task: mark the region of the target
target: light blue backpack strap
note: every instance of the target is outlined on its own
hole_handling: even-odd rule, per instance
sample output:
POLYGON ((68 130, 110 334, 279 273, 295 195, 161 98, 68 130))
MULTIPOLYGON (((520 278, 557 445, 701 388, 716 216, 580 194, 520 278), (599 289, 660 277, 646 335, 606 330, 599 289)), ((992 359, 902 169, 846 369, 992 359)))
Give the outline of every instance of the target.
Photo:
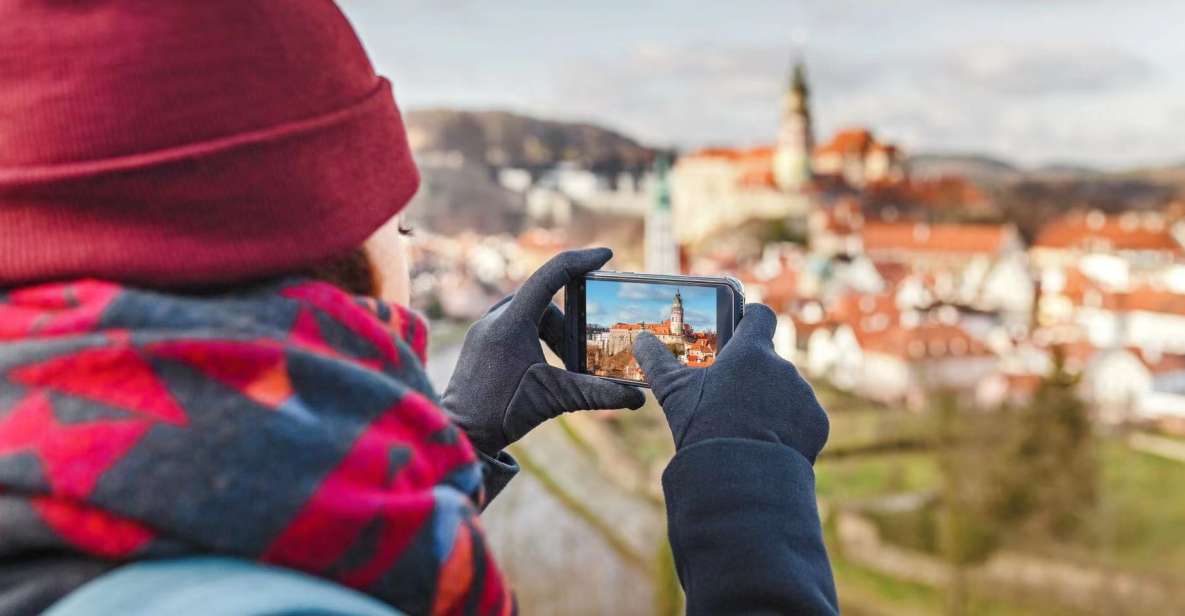
POLYGON ((123 566, 84 585, 51 607, 43 616, 93 616, 97 615, 148 616, 403 616, 401 612, 357 591, 295 571, 258 564, 239 559, 216 557, 191 557, 177 559, 139 562, 123 566))

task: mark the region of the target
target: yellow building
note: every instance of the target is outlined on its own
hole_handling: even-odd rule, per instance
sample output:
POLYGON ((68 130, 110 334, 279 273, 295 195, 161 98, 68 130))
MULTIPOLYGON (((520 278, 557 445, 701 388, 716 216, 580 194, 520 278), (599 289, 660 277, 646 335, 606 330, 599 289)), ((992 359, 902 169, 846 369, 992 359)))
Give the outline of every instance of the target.
POLYGON ((803 192, 811 178, 810 156, 813 149, 809 96, 804 67, 799 62, 794 68, 782 105, 782 117, 777 143, 771 146, 748 149, 709 148, 681 157, 671 172, 672 206, 675 236, 680 243, 694 243, 719 230, 738 225, 753 219, 783 219, 806 216, 808 201, 803 192))
POLYGON ((870 184, 905 180, 903 157, 895 146, 877 141, 867 129, 858 128, 841 131, 830 141, 817 147, 814 142, 808 84, 802 62, 794 66, 781 106, 782 111, 777 141, 772 145, 749 148, 706 148, 681 157, 671 172, 672 207, 675 237, 682 244, 695 243, 720 230, 731 228, 755 219, 780 220, 805 219, 811 206, 810 192, 819 187, 847 187, 858 191, 870 184))

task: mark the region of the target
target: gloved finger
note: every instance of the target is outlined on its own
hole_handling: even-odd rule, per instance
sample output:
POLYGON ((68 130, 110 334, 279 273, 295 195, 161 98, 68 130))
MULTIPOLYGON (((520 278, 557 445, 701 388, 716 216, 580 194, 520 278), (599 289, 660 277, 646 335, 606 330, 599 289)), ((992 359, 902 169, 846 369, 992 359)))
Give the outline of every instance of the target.
POLYGON ((555 354, 562 359, 566 359, 565 354, 566 349, 565 334, 565 315, 554 303, 550 303, 546 309, 540 322, 539 329, 540 337, 555 354))
MULTIPOLYGON (((552 366, 544 366, 537 369, 547 369, 554 378, 546 379, 562 411, 617 409, 627 408, 633 410, 640 408, 645 402, 645 395, 638 389, 595 376, 566 371, 552 366)), ((536 369, 538 365, 531 368, 536 369)))
POLYGON ((775 313, 768 307, 762 304, 750 303, 745 306, 744 314, 728 346, 736 345, 738 342, 744 344, 754 344, 773 348, 773 337, 776 329, 777 321, 775 313))
POLYGON ((537 322, 551 302, 552 297, 569 282, 589 272, 600 268, 612 258, 613 252, 607 248, 592 249, 563 252, 553 258, 532 274, 510 302, 507 312, 515 318, 537 322))
POLYGON ((542 363, 531 365, 524 375, 509 405, 510 410, 503 419, 503 434, 507 443, 513 443, 547 420, 569 411, 602 409, 639 408, 645 403, 644 395, 637 389, 596 377, 574 373, 542 363))
POLYGON ((483 318, 493 315, 504 308, 516 295, 512 293, 504 297, 489 308, 483 316, 483 318))
POLYGON ((643 332, 636 339, 633 346, 633 354, 652 386, 661 378, 684 368, 668 347, 655 336, 649 332, 643 332))

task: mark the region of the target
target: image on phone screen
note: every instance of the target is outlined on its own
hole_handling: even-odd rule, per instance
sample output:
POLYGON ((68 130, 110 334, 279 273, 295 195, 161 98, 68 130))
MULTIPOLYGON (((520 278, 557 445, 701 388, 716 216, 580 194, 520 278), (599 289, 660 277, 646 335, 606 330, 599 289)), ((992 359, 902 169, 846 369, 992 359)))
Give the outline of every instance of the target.
POLYGON ((590 374, 634 381, 644 381, 644 375, 632 352, 633 343, 643 331, 648 331, 661 340, 684 365, 707 368, 715 362, 718 347, 717 322, 717 290, 712 287, 657 283, 630 282, 610 280, 588 280, 586 288, 585 348, 587 369, 590 374))

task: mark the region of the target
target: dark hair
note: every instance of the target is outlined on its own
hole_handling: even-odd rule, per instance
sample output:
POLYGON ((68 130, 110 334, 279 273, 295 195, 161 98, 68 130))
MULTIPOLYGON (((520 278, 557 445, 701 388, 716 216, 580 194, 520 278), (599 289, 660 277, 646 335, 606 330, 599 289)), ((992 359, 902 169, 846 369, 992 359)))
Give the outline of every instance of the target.
POLYGON ((301 275, 333 284, 352 294, 377 297, 381 289, 376 270, 368 252, 364 247, 358 247, 343 255, 336 257, 314 266, 301 275))

